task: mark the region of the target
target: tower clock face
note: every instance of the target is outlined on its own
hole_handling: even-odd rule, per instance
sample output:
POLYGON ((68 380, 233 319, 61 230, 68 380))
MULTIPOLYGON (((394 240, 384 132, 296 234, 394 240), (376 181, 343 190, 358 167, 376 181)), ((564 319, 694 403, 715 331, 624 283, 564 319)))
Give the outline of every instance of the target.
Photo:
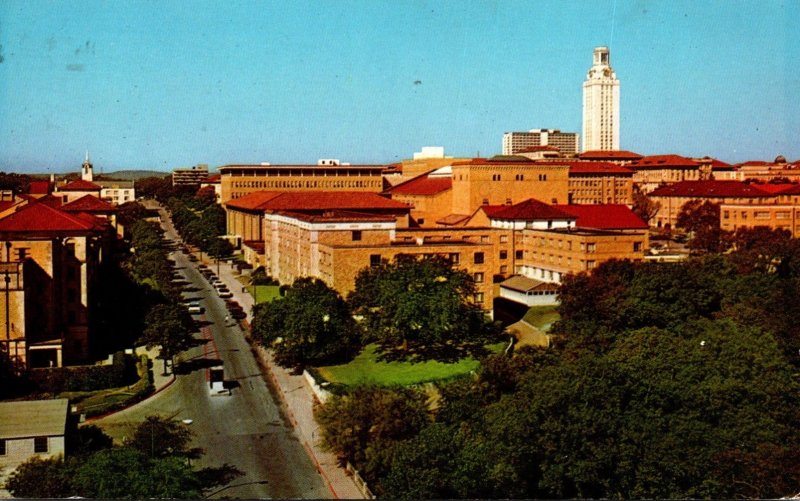
POLYGON ((610 75, 610 70, 605 68, 603 72, 604 76, 609 77, 610 75))

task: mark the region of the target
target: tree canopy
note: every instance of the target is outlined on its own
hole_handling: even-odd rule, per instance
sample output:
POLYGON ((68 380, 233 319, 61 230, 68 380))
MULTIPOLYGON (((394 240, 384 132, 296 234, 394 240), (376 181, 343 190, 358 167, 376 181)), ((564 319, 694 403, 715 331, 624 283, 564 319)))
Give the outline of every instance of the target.
POLYGON ((353 312, 364 319, 364 326, 370 338, 379 344, 385 354, 402 357, 432 358, 450 360, 461 358, 466 352, 481 351, 484 344, 498 335, 499 329, 490 322, 481 308, 472 302, 475 291, 473 279, 467 272, 454 268, 449 261, 439 256, 423 257, 399 254, 392 263, 384 262, 379 265, 362 269, 355 278, 355 290, 347 297, 353 312))
POLYGON ((182 305, 173 303, 155 305, 147 314, 144 329, 140 341, 146 344, 147 349, 159 347, 159 356, 164 362, 164 373, 167 374, 167 360, 174 361, 174 357, 179 353, 193 346, 194 342, 194 324, 186 308, 182 305))
POLYGON ((265 346, 272 349, 277 362, 285 367, 300 368, 310 364, 322 364, 343 360, 356 354, 360 346, 360 340, 353 318, 347 305, 340 295, 319 279, 299 278, 288 289, 284 298, 256 305, 251 331, 256 338, 265 346))

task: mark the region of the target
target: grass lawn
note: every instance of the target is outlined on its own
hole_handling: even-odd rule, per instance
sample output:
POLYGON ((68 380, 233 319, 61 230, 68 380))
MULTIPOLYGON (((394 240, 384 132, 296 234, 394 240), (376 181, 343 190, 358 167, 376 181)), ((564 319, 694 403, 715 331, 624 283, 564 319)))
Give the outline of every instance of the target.
POLYGON ((556 311, 557 306, 532 306, 527 312, 523 318, 524 320, 538 329, 544 332, 548 331, 554 322, 560 319, 560 315, 556 311))
POLYGON ((257 285, 259 286, 249 286, 248 289, 256 304, 271 301, 279 296, 279 286, 257 285))
MULTIPOLYGON (((329 382, 348 385, 373 384, 381 386, 400 385, 409 385, 445 379, 466 374, 478 368, 479 362, 472 358, 466 358, 454 363, 445 363, 430 361, 416 363, 404 362, 383 362, 377 360, 376 345, 370 343, 354 360, 347 364, 316 368, 320 374, 329 382)), ((486 347, 493 351, 499 351, 505 347, 504 342, 486 347)))

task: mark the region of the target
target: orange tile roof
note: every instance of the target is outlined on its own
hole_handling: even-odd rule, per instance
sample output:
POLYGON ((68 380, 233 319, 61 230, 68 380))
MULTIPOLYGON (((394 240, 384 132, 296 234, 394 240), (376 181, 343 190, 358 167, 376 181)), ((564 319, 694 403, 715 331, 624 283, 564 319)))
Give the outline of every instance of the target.
POLYGON ((564 211, 534 199, 529 199, 522 202, 512 205, 504 207, 493 212, 490 217, 493 219, 508 220, 575 220, 576 217, 564 211))
POLYGON ((576 227, 581 228, 605 230, 638 229, 647 229, 648 225, 631 210, 626 205, 620 204, 579 204, 565 205, 554 205, 554 207, 570 214, 576 217, 576 227))
POLYGON ((728 181, 707 180, 703 181, 684 181, 665 186, 660 187, 652 191, 648 196, 711 198, 759 198, 772 196, 771 194, 764 191, 753 185, 738 181, 728 181))
POLYGON ((699 167, 700 163, 692 159, 678 155, 670 154, 668 155, 659 155, 647 156, 633 162, 629 166, 630 168, 635 170, 648 169, 671 168, 695 168, 699 167))
POLYGON ((50 181, 31 181, 29 187, 28 193, 33 194, 46 194, 50 192, 50 181))
POLYGON ((625 150, 593 150, 589 151, 586 151, 579 154, 579 158, 584 159, 606 159, 629 160, 636 160, 642 158, 643 155, 633 152, 625 150))
POLYGON ((303 213, 290 211, 277 211, 276 213, 304 221, 314 223, 360 222, 396 222, 395 216, 387 215, 383 215, 367 214, 350 211, 339 211, 335 210, 324 213, 320 215, 303 213))
POLYGON ((76 180, 58 188, 58 191, 100 191, 102 188, 98 185, 88 181, 80 180, 76 180))
POLYGON ((389 209, 406 211, 410 209, 409 205, 369 192, 301 191, 294 192, 255 192, 240 198, 229 201, 226 206, 250 210, 277 211, 308 211, 331 210, 385 210, 389 209))
POLYGON ((436 221, 437 225, 438 224, 449 226, 456 225, 465 221, 471 217, 470 215, 456 214, 450 214, 436 221))
POLYGON ((73 201, 61 206, 62 210, 70 212, 116 212, 117 208, 113 205, 90 194, 88 194, 73 201))
POLYGON ((89 232, 99 228, 97 219, 93 216, 86 214, 78 215, 70 214, 42 203, 32 202, 22 207, 17 211, 0 220, 0 232, 29 233, 52 232, 89 232))
POLYGON ((452 189, 452 177, 446 176, 429 176, 430 173, 426 173, 396 185, 388 189, 387 193, 391 194, 408 195, 420 195, 427 196, 434 195, 452 189))

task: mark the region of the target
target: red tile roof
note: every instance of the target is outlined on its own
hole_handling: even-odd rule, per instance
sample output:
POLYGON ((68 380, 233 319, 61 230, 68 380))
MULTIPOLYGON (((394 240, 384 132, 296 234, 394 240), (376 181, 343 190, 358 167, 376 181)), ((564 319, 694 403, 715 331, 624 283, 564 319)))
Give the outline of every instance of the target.
POLYGON ((450 214, 436 221, 437 224, 445 225, 448 226, 457 225, 465 221, 470 218, 470 215, 456 214, 450 214))
POLYGON ((647 229, 648 225, 631 210, 626 206, 622 204, 575 204, 571 205, 554 205, 554 207, 570 214, 577 218, 576 227, 581 228, 607 230, 638 229, 647 229))
POLYGON ((46 194, 50 192, 50 181, 31 181, 29 187, 28 194, 46 194))
POLYGON ((491 214, 491 219, 508 220, 575 220, 576 217, 564 211, 534 199, 529 199, 522 202, 509 206, 505 206, 491 214))
POLYGON ((76 180, 58 188, 58 191, 100 191, 102 188, 98 185, 88 181, 80 180, 76 180))
POLYGON ((760 190, 765 192, 774 194, 778 193, 782 193, 786 191, 799 186, 795 183, 762 183, 754 184, 753 185, 760 190))
POLYGON ((677 155, 669 154, 671 155, 659 155, 647 156, 640 159, 629 164, 629 167, 635 170, 669 168, 697 168, 700 164, 695 160, 677 155))
POLYGON ((240 198, 229 201, 226 206, 250 210, 279 211, 309 211, 332 210, 349 210, 353 211, 366 210, 410 210, 409 205, 369 192, 298 191, 294 192, 255 192, 240 198))
POLYGON ((737 181, 727 181, 707 180, 705 181, 684 181, 665 186, 660 187, 651 192, 648 196, 684 197, 707 198, 753 198, 770 197, 772 195, 760 189, 753 185, 737 181))
POLYGON ((219 184, 221 181, 221 175, 217 174, 218 175, 213 175, 209 176, 204 180, 201 182, 204 184, 219 184))
POLYGON ((70 212, 116 212, 117 208, 113 205, 90 194, 87 194, 82 197, 61 206, 62 210, 70 212))
POLYGON ((394 195, 417 195, 430 196, 452 189, 452 177, 448 176, 429 176, 429 172, 394 186, 387 190, 387 193, 394 195))
POLYGON ((479 207, 485 212, 487 216, 492 217, 498 212, 510 206, 508 205, 490 205, 486 204, 479 207))
POLYGON ((624 160, 636 160, 641 158, 644 156, 630 151, 622 150, 594 150, 590 151, 586 151, 579 154, 579 158, 584 159, 592 159, 601 160, 605 159, 624 160))
POLYGON ((70 214, 42 203, 32 202, 22 207, 17 211, 0 220, 0 232, 15 232, 28 233, 51 232, 88 232, 99 228, 99 223, 95 217, 87 214, 70 214))
POLYGON ((492 158, 473 158, 468 160, 456 161, 452 163, 453 166, 460 165, 500 165, 514 163, 514 164, 523 163, 534 164, 536 161, 523 156, 509 155, 499 155, 492 158))

